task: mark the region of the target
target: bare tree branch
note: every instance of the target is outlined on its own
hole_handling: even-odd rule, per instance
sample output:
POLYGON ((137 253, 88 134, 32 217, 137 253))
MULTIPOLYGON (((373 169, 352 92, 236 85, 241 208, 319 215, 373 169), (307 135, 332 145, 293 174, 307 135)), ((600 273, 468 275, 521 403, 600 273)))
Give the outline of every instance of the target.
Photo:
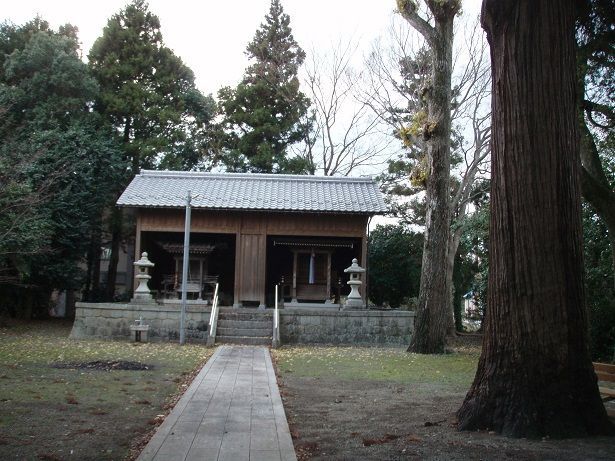
POLYGON ((426 20, 421 17, 418 12, 418 6, 413 0, 397 0, 397 7, 399 12, 406 21, 408 21, 414 29, 416 29, 431 46, 434 46, 436 41, 436 33, 434 27, 426 20))
POLYGON ((305 83, 313 106, 314 128, 308 135, 304 143, 302 155, 312 161, 316 168, 320 169, 325 176, 342 175, 346 176, 361 167, 383 165, 388 159, 387 153, 393 141, 387 136, 381 135, 379 128, 380 120, 368 103, 358 97, 358 89, 363 86, 364 73, 356 72, 352 67, 351 63, 357 48, 349 43, 344 44, 338 43, 329 54, 320 55, 313 51, 305 67, 305 83))

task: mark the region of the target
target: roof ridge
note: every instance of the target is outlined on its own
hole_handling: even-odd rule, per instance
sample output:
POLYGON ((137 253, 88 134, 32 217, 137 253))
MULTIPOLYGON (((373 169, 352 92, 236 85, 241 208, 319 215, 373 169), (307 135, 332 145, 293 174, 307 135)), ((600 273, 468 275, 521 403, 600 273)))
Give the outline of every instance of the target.
POLYGON ((345 183, 360 182, 373 182, 374 179, 371 175, 359 177, 335 176, 325 176, 307 175, 285 174, 257 173, 217 173, 197 171, 154 170, 141 170, 138 176, 173 177, 183 178, 194 177, 202 177, 226 179, 235 178, 241 178, 257 180, 271 179, 289 181, 339 182, 345 183))

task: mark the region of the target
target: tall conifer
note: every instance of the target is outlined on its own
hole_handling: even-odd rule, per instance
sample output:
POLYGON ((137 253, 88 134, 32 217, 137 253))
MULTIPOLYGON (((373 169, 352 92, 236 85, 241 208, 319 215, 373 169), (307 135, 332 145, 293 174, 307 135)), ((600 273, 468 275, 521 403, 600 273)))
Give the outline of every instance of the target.
MULTIPOLYGON (((90 66, 101 87, 101 92, 97 102, 97 109, 105 115, 122 135, 124 153, 131 166, 122 184, 117 185, 117 194, 141 168, 162 168, 189 169, 198 166, 207 166, 209 124, 216 108, 211 97, 205 97, 195 86, 193 73, 172 50, 164 45, 158 17, 151 12, 145 0, 135 0, 110 18, 102 34, 93 45, 89 55, 90 66)), ((112 237, 109 269, 107 278, 106 297, 111 300, 114 296, 116 273, 121 239, 124 235, 122 212, 114 207, 110 216, 109 225, 112 237)))
POLYGON ((221 110, 224 115, 223 125, 225 130, 224 143, 226 150, 222 159, 230 171, 277 172, 288 172, 297 173, 306 172, 306 164, 300 158, 289 158, 287 148, 302 139, 309 102, 299 88, 298 70, 305 58, 305 54, 292 35, 289 16, 285 14, 279 0, 272 0, 269 12, 245 52, 252 62, 245 72, 243 79, 235 89, 225 87, 219 92, 221 110))

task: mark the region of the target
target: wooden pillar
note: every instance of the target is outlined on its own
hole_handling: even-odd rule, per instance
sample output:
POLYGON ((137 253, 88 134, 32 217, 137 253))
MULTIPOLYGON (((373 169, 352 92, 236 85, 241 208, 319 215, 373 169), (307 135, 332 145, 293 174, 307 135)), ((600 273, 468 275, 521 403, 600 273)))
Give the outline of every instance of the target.
POLYGON ((266 270, 267 268, 266 263, 267 243, 267 238, 266 234, 260 235, 259 248, 259 260, 258 269, 260 277, 259 277, 261 289, 260 294, 260 308, 266 308, 266 270))
POLYGON ((368 278, 369 268, 367 263, 368 241, 367 235, 367 231, 365 231, 362 240, 362 251, 360 265, 367 270, 363 274, 363 278, 362 295, 365 300, 365 306, 368 307, 368 278))
POLYGON ((241 261, 241 231, 236 232, 235 249, 235 271, 234 290, 234 294, 233 307, 241 307, 240 297, 241 289, 242 272, 241 261))

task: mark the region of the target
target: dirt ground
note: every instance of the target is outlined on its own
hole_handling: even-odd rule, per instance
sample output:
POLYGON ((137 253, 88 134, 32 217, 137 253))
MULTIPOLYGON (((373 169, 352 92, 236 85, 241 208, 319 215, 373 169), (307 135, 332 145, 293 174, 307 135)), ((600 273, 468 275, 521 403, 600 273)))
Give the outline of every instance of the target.
MULTIPOLYGON (((286 372, 278 365, 282 394, 299 461, 308 460, 490 460, 508 459, 525 460, 615 460, 615 438, 606 437, 568 440, 539 440, 511 439, 486 432, 460 432, 456 430, 455 412, 461 406, 468 384, 428 382, 395 382, 379 379, 365 379, 355 376, 350 379, 330 374, 311 376, 297 372, 286 372)), ((296 364, 301 358, 294 358, 295 369, 301 368, 296 364)))
POLYGON ((0 460, 17 459, 21 460, 74 461, 125 460, 134 459, 181 394, 187 388, 195 373, 211 354, 212 350, 196 345, 180 345, 167 343, 132 344, 128 341, 69 340, 70 323, 58 321, 20 323, 0 328, 0 460))

